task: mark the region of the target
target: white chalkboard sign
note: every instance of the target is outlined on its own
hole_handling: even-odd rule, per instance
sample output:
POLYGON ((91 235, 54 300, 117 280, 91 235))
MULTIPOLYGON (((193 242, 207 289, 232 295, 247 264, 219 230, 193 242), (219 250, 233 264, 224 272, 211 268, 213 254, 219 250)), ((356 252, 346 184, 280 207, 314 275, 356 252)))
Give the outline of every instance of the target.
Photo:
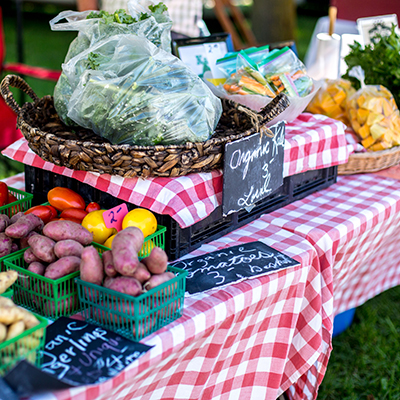
POLYGON ((263 127, 263 131, 230 143, 225 144, 223 176, 223 191, 222 210, 224 216, 242 209, 251 208, 257 202, 270 195, 280 187, 283 183, 283 169, 285 134, 285 123, 282 121, 267 130, 263 127))
POLYGON ((300 263, 260 241, 256 241, 223 249, 197 257, 185 259, 172 264, 175 267, 183 269, 188 272, 186 279, 186 290, 188 294, 193 294, 206 291, 215 288, 221 288, 229 284, 264 275, 286 268, 300 265, 300 263))

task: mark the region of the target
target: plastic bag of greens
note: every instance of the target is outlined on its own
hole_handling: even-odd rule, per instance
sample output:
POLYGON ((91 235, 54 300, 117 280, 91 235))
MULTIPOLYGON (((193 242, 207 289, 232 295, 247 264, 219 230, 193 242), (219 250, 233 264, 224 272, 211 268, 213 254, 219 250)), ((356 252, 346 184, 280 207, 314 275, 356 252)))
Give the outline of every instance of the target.
POLYGON ((73 91, 69 99, 67 117, 79 125, 91 129, 97 134, 107 139, 114 144, 135 144, 144 145, 167 144, 181 144, 187 142, 200 142, 208 139, 214 131, 222 112, 221 101, 210 91, 205 83, 185 66, 182 61, 171 54, 157 47, 145 38, 132 35, 117 35, 101 41, 73 58, 63 65, 63 72, 73 91))
MULTIPOLYGON (((151 1, 145 6, 130 0, 128 4, 132 15, 123 10, 117 10, 112 14, 102 11, 86 11, 82 12, 70 11, 63 11, 50 21, 50 26, 53 31, 78 31, 78 35, 71 43, 64 61, 67 62, 74 57, 88 49, 96 43, 104 39, 121 34, 133 34, 138 36, 145 37, 158 47, 170 52, 171 50, 171 40, 170 33, 172 22, 168 14, 166 6, 162 3, 154 5, 151 1)), ((73 91, 73 89, 63 73, 60 77, 55 87, 54 96, 55 107, 61 119, 69 126, 77 126, 67 115, 68 103, 73 91)))

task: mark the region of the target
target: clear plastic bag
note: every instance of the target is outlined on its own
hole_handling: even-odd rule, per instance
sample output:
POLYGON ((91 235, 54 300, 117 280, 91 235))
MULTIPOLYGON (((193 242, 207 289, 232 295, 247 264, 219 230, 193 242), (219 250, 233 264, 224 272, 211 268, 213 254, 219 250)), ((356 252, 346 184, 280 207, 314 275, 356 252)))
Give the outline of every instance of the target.
POLYGON ((355 93, 355 89, 351 85, 350 81, 343 79, 337 79, 333 80, 327 79, 321 80, 321 87, 306 109, 306 111, 316 114, 322 114, 334 119, 339 120, 346 124, 347 126, 351 126, 348 116, 346 103, 349 97, 355 93))
POLYGON ((296 97, 294 96, 305 97, 312 91, 313 86, 313 82, 312 78, 308 76, 304 65, 292 50, 287 47, 277 50, 271 51, 267 58, 258 64, 259 71, 274 88, 277 93, 284 92, 290 97, 296 97))
MULTIPOLYGON (((214 131, 222 112, 221 102, 200 78, 189 70, 178 58, 154 45, 147 39, 133 35, 116 35, 100 41, 63 64, 63 72, 72 90, 67 106, 68 112, 66 116, 80 126, 91 129, 97 134, 107 139, 114 144, 134 144, 145 145, 168 144, 181 144, 187 142, 200 142, 208 139, 214 131)), ((62 83, 59 91, 62 92, 62 83)))
POLYGON ((223 73, 227 78, 240 69, 240 63, 241 63, 239 55, 243 56, 244 54, 256 65, 262 61, 268 55, 269 51, 269 45, 259 47, 253 47, 245 49, 238 52, 232 52, 227 54, 222 58, 217 60, 216 63, 217 66, 223 73))
POLYGON ((353 129, 359 137, 363 146, 370 151, 378 151, 383 150, 400 145, 400 120, 399 111, 393 96, 389 90, 381 85, 365 85, 364 80, 364 73, 361 67, 354 67, 349 74, 358 79, 361 83, 361 88, 348 99, 347 105, 348 115, 353 129))
MULTIPOLYGON (((74 57, 83 52, 102 40, 120 34, 133 34, 138 36, 145 37, 158 47, 170 52, 171 50, 171 38, 170 31, 172 26, 172 22, 167 12, 161 3, 155 5, 151 2, 146 3, 147 8, 142 4, 135 1, 129 1, 128 6, 132 15, 127 13, 123 10, 118 10, 112 15, 102 11, 97 12, 87 11, 82 12, 70 11, 63 11, 50 21, 50 26, 53 31, 77 31, 78 35, 71 43, 64 61, 66 63, 74 57), (147 17, 140 20, 145 13, 147 17)), ((54 94, 55 107, 61 119, 69 126, 76 126, 76 123, 67 116, 68 102, 73 90, 63 72, 55 87, 54 94)))
POLYGON ((232 74, 226 81, 223 86, 226 91, 231 94, 239 94, 243 95, 254 94, 274 98, 276 95, 274 91, 260 72, 258 71, 257 64, 250 59, 245 52, 240 52, 237 56, 237 72, 232 74))

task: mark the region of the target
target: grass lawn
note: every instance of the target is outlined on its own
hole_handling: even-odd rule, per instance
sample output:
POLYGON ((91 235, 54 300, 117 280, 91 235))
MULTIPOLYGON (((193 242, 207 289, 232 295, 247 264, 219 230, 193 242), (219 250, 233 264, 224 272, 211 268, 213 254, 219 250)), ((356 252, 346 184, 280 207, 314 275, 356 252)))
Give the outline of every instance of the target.
POLYGON ((362 399, 369 400, 391 400, 400 399, 400 335, 400 287, 396 287, 377 296, 356 309, 355 317, 352 325, 345 331, 333 339, 333 350, 328 365, 327 371, 319 391, 318 400, 358 400, 362 399))

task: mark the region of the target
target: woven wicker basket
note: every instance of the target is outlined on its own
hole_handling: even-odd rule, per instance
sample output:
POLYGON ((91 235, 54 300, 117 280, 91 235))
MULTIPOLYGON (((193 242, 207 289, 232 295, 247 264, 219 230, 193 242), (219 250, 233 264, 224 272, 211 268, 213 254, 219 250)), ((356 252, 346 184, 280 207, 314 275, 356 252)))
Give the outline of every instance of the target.
POLYGON ((338 175, 348 175, 362 173, 367 173, 376 172, 396 165, 400 163, 400 145, 387 150, 373 152, 355 153, 351 154, 347 163, 338 166, 338 175))
POLYGON ((275 98, 259 113, 228 100, 223 100, 223 113, 212 138, 203 142, 174 145, 141 146, 131 145, 113 145, 89 130, 82 128, 72 130, 63 124, 55 110, 52 96, 45 96, 40 99, 23 79, 15 75, 7 75, 1 83, 0 91, 6 103, 18 114, 17 125, 28 142, 30 148, 44 160, 71 169, 104 173, 126 177, 139 177, 146 178, 150 176, 173 177, 199 172, 208 172, 217 168, 222 168, 224 149, 226 143, 245 137, 257 132, 266 132, 266 124, 273 119, 289 106, 289 99, 284 95, 280 95, 275 98), (34 102, 27 102, 20 109, 9 87, 14 87, 20 89, 32 98, 34 102))

